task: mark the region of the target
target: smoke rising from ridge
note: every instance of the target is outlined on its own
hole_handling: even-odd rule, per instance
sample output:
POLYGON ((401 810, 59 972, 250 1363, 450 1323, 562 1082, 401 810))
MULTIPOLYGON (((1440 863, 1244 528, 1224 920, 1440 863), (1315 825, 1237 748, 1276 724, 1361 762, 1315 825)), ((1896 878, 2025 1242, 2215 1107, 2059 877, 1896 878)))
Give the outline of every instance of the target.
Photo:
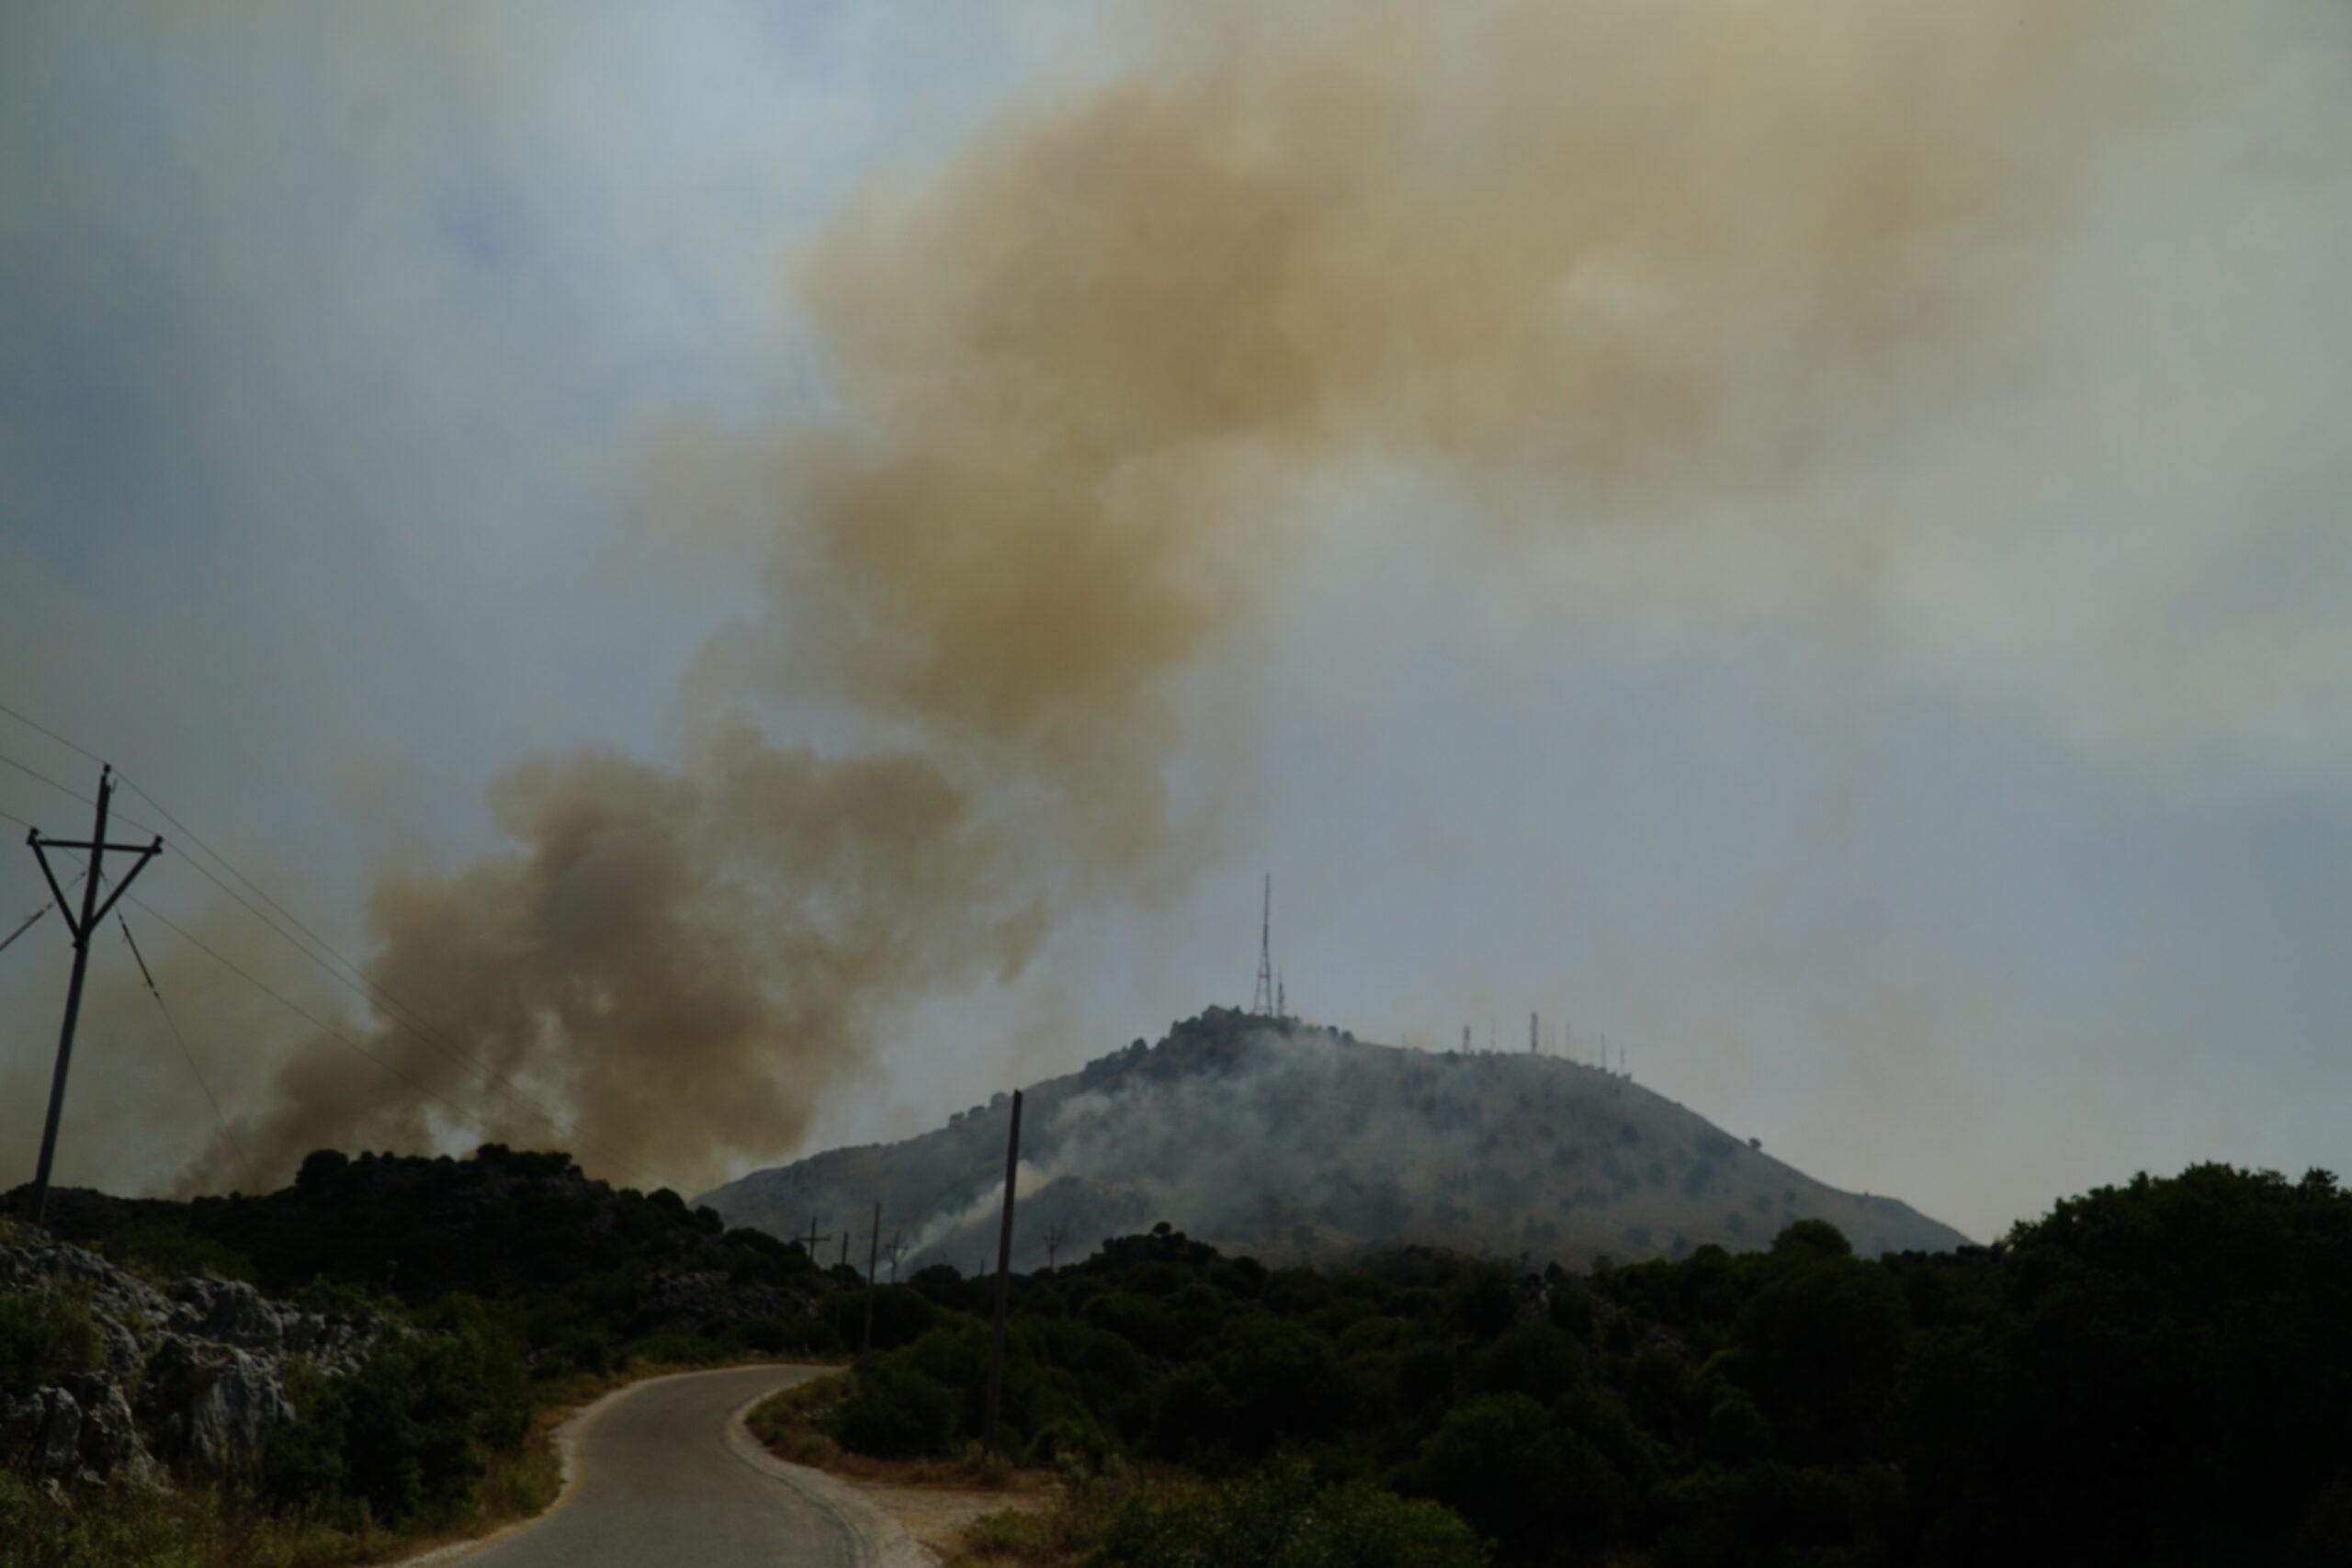
MULTIPOLYGON (((1159 8, 1131 70, 1019 107, 936 166, 874 184, 792 265, 791 291, 825 350, 830 408, 763 433, 676 429, 649 458, 660 525, 754 563, 774 613, 716 641, 685 701, 693 740, 670 767, 592 751, 523 761, 492 791, 492 817, 516 848, 447 875, 393 874, 371 901, 377 981, 448 1029, 458 1047, 578 1123, 584 1155, 699 1174, 796 1147, 819 1097, 857 1072, 889 1005, 1013 974, 1076 897, 1133 897, 1185 862, 1193 826, 1167 782, 1231 647, 1262 633, 1270 581, 1310 540, 1301 498, 1319 475, 1362 458, 1432 465, 1480 488, 1505 540, 1599 516, 1636 525, 1688 494, 1766 492, 1803 469, 1845 414, 2030 288, 2040 247, 2118 130, 2143 110, 2170 7, 2109 0, 1837 1, 1793 11, 1739 0, 1593 4, 1159 8), (732 705, 775 698, 849 714, 854 738, 821 751, 761 739, 732 705)), ((277 1174, 317 1144, 427 1144, 456 1130, 434 1103, 317 1043, 292 1055, 246 1145, 277 1174)), ((528 1111, 500 1111, 435 1042, 379 1019, 369 1046, 517 1140, 549 1141, 528 1111)), ((228 1171, 217 1150, 189 1176, 210 1184, 228 1171)))

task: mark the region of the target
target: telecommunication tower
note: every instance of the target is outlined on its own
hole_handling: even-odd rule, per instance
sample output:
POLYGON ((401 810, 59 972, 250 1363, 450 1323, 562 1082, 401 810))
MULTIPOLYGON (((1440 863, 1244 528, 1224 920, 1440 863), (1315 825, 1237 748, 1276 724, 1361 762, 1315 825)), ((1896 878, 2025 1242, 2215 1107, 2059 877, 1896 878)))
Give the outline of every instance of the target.
POLYGON ((1265 876, 1261 921, 1261 954, 1250 1012, 1260 1016, 1275 1016, 1278 1005, 1271 957, 1271 874, 1265 876))

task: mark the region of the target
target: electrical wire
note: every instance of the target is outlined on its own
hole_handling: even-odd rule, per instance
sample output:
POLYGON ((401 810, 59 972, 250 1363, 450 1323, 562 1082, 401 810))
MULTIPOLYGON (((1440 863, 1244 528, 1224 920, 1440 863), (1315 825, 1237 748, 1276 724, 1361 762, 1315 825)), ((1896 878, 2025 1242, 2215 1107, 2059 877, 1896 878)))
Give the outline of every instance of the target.
POLYGON ((92 797, 24 763, 5 755, 0 755, 0 764, 12 768, 42 784, 67 795, 85 804, 94 804, 92 797))
POLYGON ((45 903, 13 930, 6 939, 0 939, 0 952, 3 952, 51 908, 54 903, 45 903))
MULTIPOLYGON (((135 895, 125 895, 125 899, 213 962, 247 983, 327 1037, 340 1043, 395 1078, 489 1136, 496 1136, 496 1130, 491 1122, 408 1074, 255 976, 135 895)), ((71 852, 60 852, 74 861, 86 875, 87 861, 71 852)))
MULTIPOLYGON (((309 942, 299 939, 196 858, 184 852, 179 859, 341 986, 384 1011, 388 1021, 474 1076, 486 1087, 525 1109, 577 1148, 598 1156, 653 1186, 675 1186, 585 1134, 504 1076, 466 1053, 450 1035, 417 1009, 387 990, 204 840, 135 780, 116 768, 115 780, 147 803, 189 845, 193 845, 277 912, 309 942)), ((2 703, 0 712, 91 761, 100 761, 97 754, 2 703)), ((89 805, 93 799, 2 755, 1 761, 89 805)), ((126 815, 122 820, 141 831, 154 831, 126 815)))
POLYGON ((248 1180, 257 1193, 262 1188, 258 1174, 197 1061, 147 965, 124 917, 118 911, 119 926, 147 987, 205 1097, 214 1111, 218 1124, 246 1170, 248 1180))

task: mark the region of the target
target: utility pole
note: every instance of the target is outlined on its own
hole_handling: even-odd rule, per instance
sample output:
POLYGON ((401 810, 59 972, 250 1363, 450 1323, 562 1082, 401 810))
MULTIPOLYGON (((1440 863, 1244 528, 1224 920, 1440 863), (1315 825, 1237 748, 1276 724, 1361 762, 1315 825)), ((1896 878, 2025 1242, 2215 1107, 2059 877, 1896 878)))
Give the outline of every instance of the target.
POLYGON ((902 1231, 895 1233, 892 1242, 885 1245, 883 1250, 890 1270, 890 1283, 896 1284, 899 1263, 906 1249, 902 1231))
POLYGON ((1008 1305, 1010 1262, 1013 1232, 1016 1182, 1023 1094, 1018 1089, 1012 1093, 1003 1204, 1000 1234, 990 1367, 986 1412, 984 1451, 995 1452, 1000 1416, 1003 1351, 1008 1305))
POLYGON ((878 1234, 880 1205, 877 1200, 874 1206, 869 1246, 869 1258, 864 1317, 864 1328, 861 1356, 870 1355, 872 1349, 876 1266, 879 1247, 878 1234))
POLYGON ((815 1248, 820 1237, 818 1227, 819 1217, 812 1213, 809 1227, 803 1242, 805 1251, 810 1262, 814 1265, 816 1258, 815 1248))
POLYGON ((1054 1269, 1056 1257, 1059 1247, 1067 1235, 1067 1227, 1058 1224, 1049 1227, 1046 1235, 1046 1244, 1048 1256, 1048 1272, 1054 1269))
POLYGON ((1532 1011, 1530 1017, 1529 1051, 1531 1055, 1540 1054, 1540 1040, 1538 1029, 1538 1013, 1532 1011))
POLYGON ((847 1267, 848 1246, 850 1239, 850 1231, 846 1227, 841 1235, 841 1248, 837 1267, 847 1267))
POLYGON ((70 982, 35 1181, 32 1219, 37 1227, 44 1226, 46 1204, 75 1030, 84 988, 90 937, 141 871, 164 845, 159 835, 147 846, 107 844, 106 833, 113 788, 110 765, 102 765, 92 840, 80 841, 44 838, 37 829, 28 829, 27 841, 33 850, 61 912, 70 924, 74 951, 70 982), (51 848, 85 851, 89 857, 82 891, 81 912, 77 920, 44 852, 51 848), (101 905, 96 901, 104 856, 109 851, 139 856, 101 905))

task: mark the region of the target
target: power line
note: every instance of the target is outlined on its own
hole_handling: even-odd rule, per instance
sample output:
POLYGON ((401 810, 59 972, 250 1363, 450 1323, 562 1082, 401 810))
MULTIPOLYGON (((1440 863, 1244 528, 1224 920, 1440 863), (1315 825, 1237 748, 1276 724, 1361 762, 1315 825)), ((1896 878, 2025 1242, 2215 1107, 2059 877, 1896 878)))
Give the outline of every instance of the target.
POLYGON ((92 797, 29 766, 0 753, 0 763, 14 769, 39 782, 62 793, 84 804, 92 804, 92 797))
MULTIPOLYGON (((118 780, 149 805, 188 842, 199 850, 335 961, 332 964, 194 858, 181 857, 225 896, 339 984, 381 1010, 391 1023, 474 1075, 487 1088, 520 1103, 568 1141, 655 1185, 674 1186, 587 1136, 503 1075, 470 1055, 420 1010, 390 992, 250 878, 130 776, 117 772, 118 780)), ((96 754, 4 704, 0 711, 79 754, 96 760, 96 754)), ((88 797, 2 755, 0 760, 81 800, 88 797)), ((126 816, 122 820, 150 831, 126 816)))
POLYGON ((130 900, 179 938, 316 1029, 376 1064, 383 1071, 487 1134, 494 1131, 484 1120, 407 1074, 250 973, 139 898, 130 900))
MULTIPOLYGON (((129 900, 189 944, 275 1000, 318 1031, 364 1056, 390 1076, 462 1118, 488 1135, 495 1135, 496 1130, 489 1122, 435 1090, 266 984, 141 899, 129 900)), ((591 1150, 604 1155, 619 1168, 656 1185, 674 1187, 674 1183, 655 1180, 655 1173, 591 1144, 591 1150)), ((565 1136, 578 1139, 578 1134, 517 1090, 514 1094, 565 1136)))
POLYGON ((119 926, 147 987, 198 1085, 214 1111, 219 1125, 245 1168, 248 1179, 257 1192, 262 1188, 258 1174, 212 1090, 161 993, 123 916, 118 911, 119 926))
MULTIPOLYGON (((328 977, 382 1011, 389 1023, 473 1075, 487 1089, 509 1098, 582 1151, 605 1158, 621 1169, 661 1186, 673 1186, 586 1134, 501 1073, 469 1055, 420 1010, 392 995, 289 913, 285 917, 352 974, 346 977, 197 861, 184 856, 183 861, 264 926, 322 970, 328 977)), ((283 906, 236 871, 224 858, 206 850, 274 908, 283 911, 283 906)), ((152 802, 152 796, 126 780, 127 785, 152 802)))
MULTIPOLYGON (((0 765, 6 765, 85 805, 96 805, 94 797, 13 758, 0 753, 0 765)), ((152 827, 125 814, 116 813, 116 820, 143 832, 155 833, 152 827)), ((35 825, 8 813, 10 820, 38 830, 35 825)), ((115 776, 119 783, 130 786, 129 779, 117 772, 115 776)))
POLYGON ((0 705, 0 713, 13 718, 90 761, 103 763, 103 758, 6 705, 0 705))
MULTIPOLYGON (((467 1122, 486 1135, 495 1136, 496 1130, 488 1121, 432 1089, 277 990, 141 898, 130 896, 126 900, 223 968, 263 993, 328 1038, 334 1039, 377 1066, 380 1070, 467 1122)), ((615 1158, 614 1164, 648 1180, 653 1174, 629 1161, 615 1158)), ((546 1118, 560 1130, 562 1124, 550 1116, 546 1118)), ((674 1183, 660 1182, 656 1185, 676 1187, 674 1183)))
POLYGON ((51 903, 45 903, 13 930, 6 939, 0 939, 0 951, 4 951, 42 917, 54 906, 51 903))

